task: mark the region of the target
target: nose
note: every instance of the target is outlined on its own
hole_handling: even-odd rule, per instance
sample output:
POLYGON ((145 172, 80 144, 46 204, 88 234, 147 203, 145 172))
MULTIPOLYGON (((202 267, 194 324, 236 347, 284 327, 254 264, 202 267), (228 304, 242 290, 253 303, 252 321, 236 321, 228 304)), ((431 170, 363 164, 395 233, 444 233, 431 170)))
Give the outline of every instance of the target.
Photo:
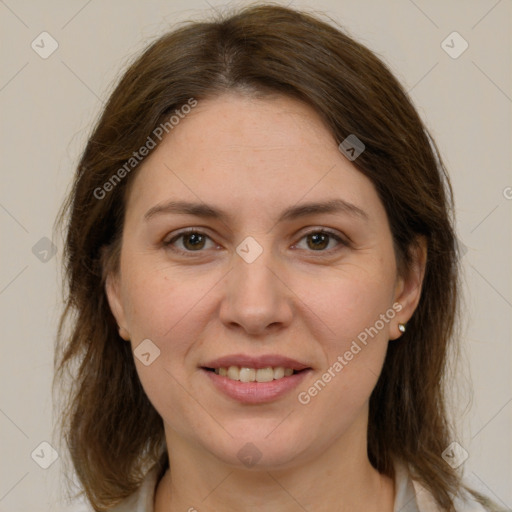
POLYGON ((235 253, 233 259, 233 267, 226 277, 225 287, 219 314, 221 320, 228 329, 240 329, 253 336, 264 336, 278 331, 290 325, 293 314, 292 302, 293 293, 286 284, 286 279, 282 271, 273 259, 270 249, 263 251, 251 264, 235 253))

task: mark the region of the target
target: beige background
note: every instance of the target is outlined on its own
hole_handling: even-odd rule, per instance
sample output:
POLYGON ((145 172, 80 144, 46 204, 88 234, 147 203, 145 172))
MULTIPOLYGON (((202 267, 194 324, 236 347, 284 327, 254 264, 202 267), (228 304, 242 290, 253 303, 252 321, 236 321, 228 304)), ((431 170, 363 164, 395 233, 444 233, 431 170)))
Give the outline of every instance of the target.
MULTIPOLYGON (((1 68, 0 72, 1 156, 0 224, 1 228, 0 304, 2 317, 0 420, 2 451, 0 474, 0 512, 87 510, 82 504, 67 505, 62 497, 62 457, 44 471, 30 456, 33 451, 48 462, 49 447, 38 447, 43 440, 53 444, 51 393, 53 342, 60 305, 59 280, 62 240, 54 240, 58 254, 45 263, 32 250, 43 237, 51 238, 55 214, 69 186, 77 159, 99 109, 130 56, 180 19, 200 17, 223 2, 199 0, 167 1, 76 0, 39 2, 22 0, 1 0, 0 5, 1 68), (31 48, 31 42, 45 30, 58 42, 58 50, 44 60, 31 48)), ((462 420, 459 441, 470 455, 464 466, 469 481, 512 509, 512 367, 511 330, 512 305, 511 266, 512 183, 511 166, 511 24, 512 4, 510 0, 461 0, 327 1, 296 2, 292 5, 323 10, 384 59, 404 83, 440 147, 452 177, 455 192, 459 238, 468 251, 464 257, 465 303, 464 366, 474 382, 474 397, 470 411, 463 414, 466 401, 458 397, 453 413, 462 420), (444 51, 440 43, 455 30, 470 44, 467 50, 455 60, 444 51)))

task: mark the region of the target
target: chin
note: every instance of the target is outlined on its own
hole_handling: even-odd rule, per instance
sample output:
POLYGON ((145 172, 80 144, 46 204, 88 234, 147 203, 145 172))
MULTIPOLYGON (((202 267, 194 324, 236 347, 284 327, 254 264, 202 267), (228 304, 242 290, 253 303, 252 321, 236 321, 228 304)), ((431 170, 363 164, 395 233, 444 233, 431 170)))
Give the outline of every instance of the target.
POLYGON ((231 428, 227 424, 226 429, 233 437, 227 434, 213 443, 211 437, 202 445, 211 453, 226 464, 240 469, 245 468, 251 470, 266 470, 285 469, 294 465, 308 451, 308 436, 302 435, 297 430, 293 431, 283 428, 277 434, 276 422, 272 420, 270 429, 265 421, 265 428, 231 428))

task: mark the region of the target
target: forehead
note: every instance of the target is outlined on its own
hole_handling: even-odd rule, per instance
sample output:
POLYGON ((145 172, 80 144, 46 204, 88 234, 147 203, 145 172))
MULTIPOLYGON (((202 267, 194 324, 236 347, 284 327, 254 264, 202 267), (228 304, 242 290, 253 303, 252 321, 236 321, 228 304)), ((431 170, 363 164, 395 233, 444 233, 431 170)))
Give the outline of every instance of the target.
POLYGON ((201 101, 164 139, 159 152, 173 152, 178 160, 186 159, 187 163, 203 164, 208 167, 213 167, 218 161, 224 166, 232 161, 247 168, 254 168, 263 162, 274 167, 307 157, 307 162, 317 160, 322 152, 336 148, 336 143, 332 135, 313 108, 304 103, 282 95, 259 99, 244 94, 232 93, 201 101))
POLYGON ((172 198, 221 203, 227 207, 231 206, 239 214, 259 207, 261 212, 303 201, 317 201, 326 197, 340 197, 351 203, 364 204, 366 208, 378 199, 372 184, 357 168, 342 155, 332 134, 316 112, 309 105, 284 96, 259 99, 237 94, 230 94, 202 101, 170 131, 140 166, 131 189, 137 192, 129 195, 127 211, 138 210, 172 198))

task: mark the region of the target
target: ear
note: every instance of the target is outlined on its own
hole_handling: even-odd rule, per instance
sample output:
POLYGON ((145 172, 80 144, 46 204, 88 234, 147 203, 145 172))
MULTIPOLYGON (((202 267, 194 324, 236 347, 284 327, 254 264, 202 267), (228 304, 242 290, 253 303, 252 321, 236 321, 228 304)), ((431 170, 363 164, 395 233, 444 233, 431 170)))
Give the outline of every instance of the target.
POLYGON ((412 316, 419 302, 425 273, 427 258, 427 243, 425 237, 419 235, 410 249, 410 262, 409 267, 403 271, 404 275, 398 275, 395 291, 395 302, 399 303, 401 307, 395 318, 395 322, 390 331, 390 339, 394 340, 398 338, 402 335, 398 328, 399 323, 406 324, 412 316))
POLYGON ((129 341, 130 337, 129 333, 126 327, 126 322, 124 310, 120 296, 118 276, 109 273, 105 280, 105 290, 110 308, 115 319, 119 327, 119 334, 124 340, 129 341))

